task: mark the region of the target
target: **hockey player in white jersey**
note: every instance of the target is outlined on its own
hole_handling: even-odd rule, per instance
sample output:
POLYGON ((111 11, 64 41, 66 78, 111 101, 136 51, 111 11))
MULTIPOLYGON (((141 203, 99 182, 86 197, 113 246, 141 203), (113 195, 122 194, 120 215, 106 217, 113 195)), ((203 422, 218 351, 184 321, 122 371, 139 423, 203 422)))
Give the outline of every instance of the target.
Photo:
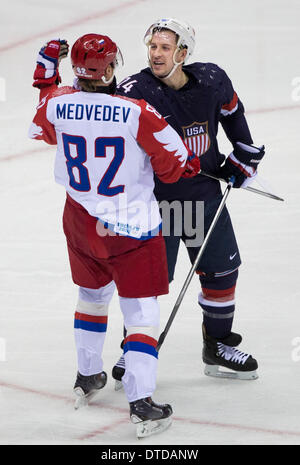
POLYGON ((142 437, 163 430, 171 423, 172 407, 168 404, 158 405, 151 399, 155 390, 158 354, 156 348, 159 331, 159 308, 156 296, 168 293, 168 276, 164 241, 161 232, 161 220, 157 203, 153 194, 153 169, 162 182, 173 183, 181 177, 193 176, 200 170, 199 161, 184 144, 179 136, 155 110, 143 100, 135 100, 114 96, 115 84, 114 70, 122 59, 119 49, 109 37, 96 34, 88 34, 79 38, 72 47, 71 58, 73 70, 78 79, 76 87, 56 87, 60 80, 58 66, 60 59, 67 55, 68 47, 65 41, 51 40, 40 51, 34 76, 34 86, 40 88, 40 101, 29 132, 30 137, 57 146, 55 165, 55 180, 65 187, 67 195, 63 217, 63 224, 66 237, 73 281, 80 287, 74 326, 78 365, 78 371, 74 389, 77 398, 75 408, 85 403, 106 384, 107 376, 103 369, 102 353, 108 318, 108 306, 116 286, 127 334, 124 344, 126 373, 122 380, 130 408, 130 416, 133 423, 137 423, 137 436, 142 437))

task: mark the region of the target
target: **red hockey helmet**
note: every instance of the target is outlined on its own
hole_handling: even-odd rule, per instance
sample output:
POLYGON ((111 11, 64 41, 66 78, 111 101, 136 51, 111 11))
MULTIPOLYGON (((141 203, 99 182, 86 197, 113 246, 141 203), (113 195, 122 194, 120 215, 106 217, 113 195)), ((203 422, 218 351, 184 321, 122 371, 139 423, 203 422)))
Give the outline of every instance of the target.
POLYGON ((123 59, 120 51, 115 43, 107 36, 92 33, 84 35, 78 39, 77 39, 72 48, 71 53, 71 61, 73 70, 76 76, 83 79, 92 80, 90 79, 100 80, 104 75, 105 70, 109 64, 113 64, 113 66, 117 66, 121 62, 123 65, 123 59))

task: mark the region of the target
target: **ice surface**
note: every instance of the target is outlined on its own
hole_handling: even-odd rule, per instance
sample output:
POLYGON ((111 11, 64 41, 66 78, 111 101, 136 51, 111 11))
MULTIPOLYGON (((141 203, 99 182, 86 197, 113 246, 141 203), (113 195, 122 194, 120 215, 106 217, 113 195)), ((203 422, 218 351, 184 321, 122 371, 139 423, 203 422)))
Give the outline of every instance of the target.
MULTIPOLYGON (((299 52, 300 2, 278 0, 216 1, 141 0, 83 1, 75 0, 43 2, 12 0, 1 5, 0 87, 0 184, 1 202, 0 255, 0 349, 0 444, 142 444, 135 439, 134 426, 129 423, 128 406, 123 390, 115 393, 111 376, 106 387, 88 408, 74 412, 72 389, 76 372, 76 360, 73 337, 73 314, 78 292, 71 280, 61 219, 65 193, 53 180, 53 147, 27 139, 27 130, 35 111, 38 95, 31 85, 36 54, 42 44, 53 37, 67 38, 70 44, 83 33, 96 32, 110 35, 121 46, 126 66, 118 71, 118 80, 146 66, 146 52, 141 39, 151 21, 159 17, 179 17, 195 26, 197 41, 194 60, 215 62, 227 71, 248 112, 248 121, 256 144, 265 144, 267 152, 259 173, 286 202, 281 203, 243 191, 232 191, 228 201, 243 259, 237 291, 237 305, 234 330, 243 333, 242 349, 253 354, 259 360, 259 379, 255 381, 222 380, 204 377, 201 356, 201 311, 197 304, 198 282, 194 277, 160 353, 158 384, 154 400, 171 402, 174 409, 174 423, 167 432, 144 440, 143 444, 183 444, 190 445, 213 444, 300 444, 300 330, 299 297, 300 246, 299 139, 300 94, 295 83, 300 75, 299 52)), ((104 351, 105 369, 109 374, 120 353, 119 345, 122 332, 122 321, 116 294, 110 309, 108 332, 104 351)), ((175 279, 169 295, 160 298, 163 329, 190 267, 185 249, 181 249, 175 279)), ((66 59, 61 67, 64 83, 72 83, 73 75, 66 59)), ((220 131, 219 142, 221 150, 227 153, 231 146, 220 131)))

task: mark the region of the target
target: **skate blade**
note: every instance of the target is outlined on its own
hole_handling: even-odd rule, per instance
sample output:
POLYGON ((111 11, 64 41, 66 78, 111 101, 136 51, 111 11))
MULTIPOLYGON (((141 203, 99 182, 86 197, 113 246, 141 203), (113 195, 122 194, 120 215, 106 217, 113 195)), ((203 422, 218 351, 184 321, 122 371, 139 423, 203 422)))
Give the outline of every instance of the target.
POLYGON ((75 410, 77 410, 88 405, 89 401, 93 399, 99 390, 98 389, 90 392, 91 393, 85 394, 84 395, 84 391, 79 387, 78 387, 74 389, 74 392, 76 397, 74 405, 75 410))
POLYGON ((115 380, 115 391, 118 391, 122 389, 123 387, 123 385, 121 381, 115 380))
POLYGON ((204 372, 205 375, 213 377, 222 378, 236 379, 245 380, 254 380, 258 378, 258 376, 256 370, 252 371, 239 372, 237 371, 224 371, 220 370, 218 365, 205 365, 204 372))
POLYGON ((158 420, 149 420, 137 423, 136 432, 137 438, 140 439, 151 436, 154 434, 156 434, 160 433, 164 431, 170 427, 172 422, 172 419, 173 418, 169 417, 164 419, 158 420))

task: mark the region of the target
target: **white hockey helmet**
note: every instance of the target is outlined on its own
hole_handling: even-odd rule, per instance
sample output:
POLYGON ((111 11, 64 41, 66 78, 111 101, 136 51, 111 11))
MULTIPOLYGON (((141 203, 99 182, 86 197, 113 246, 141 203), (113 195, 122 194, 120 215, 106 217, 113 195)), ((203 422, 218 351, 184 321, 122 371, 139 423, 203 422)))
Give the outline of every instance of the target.
POLYGON ((195 43, 195 32, 193 28, 187 23, 173 18, 167 19, 160 19, 154 22, 148 29, 144 37, 144 43, 148 46, 153 34, 158 30, 163 29, 167 29, 172 31, 178 35, 177 45, 178 49, 187 48, 187 60, 192 54, 194 49, 195 43))

